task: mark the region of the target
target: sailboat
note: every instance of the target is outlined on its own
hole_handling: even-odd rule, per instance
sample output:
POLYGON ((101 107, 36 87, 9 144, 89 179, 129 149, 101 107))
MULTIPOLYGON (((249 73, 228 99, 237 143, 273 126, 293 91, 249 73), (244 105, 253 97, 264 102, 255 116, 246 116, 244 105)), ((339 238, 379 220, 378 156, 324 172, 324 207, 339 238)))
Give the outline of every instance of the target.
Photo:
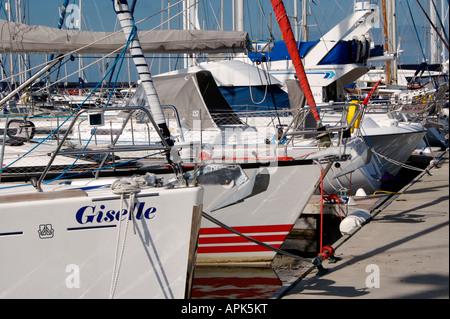
MULTIPOLYGON (((34 179, 28 184, 10 182, 0 183, 0 254, 2 258, 0 269, 3 275, 0 280, 0 295, 4 298, 160 298, 172 299, 189 297, 193 274, 203 198, 203 188, 182 186, 162 187, 153 174, 137 175, 124 178, 102 178, 62 179, 50 182, 45 177, 68 135, 67 131, 50 158, 49 163, 38 179, 34 179)), ((114 7, 121 22, 133 21, 125 0, 114 2, 114 7)), ((154 122, 156 128, 160 133, 162 150, 168 150, 161 127, 154 122)), ((134 48, 139 51, 139 42, 135 37, 134 48)), ((111 149, 99 151, 108 154, 111 149)), ((98 120, 98 112, 93 117, 98 120)))
MULTIPOLYGON (((178 168, 184 165, 176 159, 176 149, 168 147, 173 143, 168 120, 162 111, 164 101, 154 88, 142 57, 146 49, 134 53, 139 47, 134 41, 127 37, 141 77, 141 87, 147 107, 129 104, 129 108, 107 107, 109 108, 80 109, 74 115, 77 121, 86 120, 79 126, 74 120, 57 143, 57 149, 49 153, 52 164, 63 164, 57 159, 75 157, 78 163, 87 159, 86 155, 94 155, 101 160, 87 168, 88 175, 92 172, 99 178, 86 180, 77 175, 87 173, 74 166, 45 165, 43 173, 38 174, 28 171, 17 178, 32 178, 32 182, 42 194, 58 190, 82 190, 86 202, 74 201, 73 205, 82 205, 73 208, 81 226, 66 224, 65 229, 97 230, 89 225, 100 223, 100 229, 119 230, 117 211, 124 211, 126 203, 107 186, 115 184, 113 178, 104 175, 125 174, 128 168, 121 169, 118 157, 127 158, 136 165, 128 173, 156 173, 148 178, 153 181, 152 186, 139 191, 134 203, 128 204, 128 210, 135 206, 135 214, 123 220, 136 228, 136 241, 143 240, 143 250, 153 248, 149 233, 156 230, 145 224, 141 227, 146 215, 150 221, 156 220, 157 212, 164 211, 164 221, 176 220, 175 227, 181 227, 175 242, 159 233, 173 234, 179 231, 158 223, 158 236, 166 254, 180 259, 171 259, 158 250, 158 255, 177 269, 181 274, 184 270, 185 249, 195 242, 183 237, 188 229, 196 224, 187 220, 202 211, 199 204, 203 203, 203 212, 211 219, 202 221, 197 261, 234 262, 270 262, 277 253, 267 245, 279 248, 320 182, 323 168, 312 160, 284 161, 276 156, 269 161, 257 159, 244 163, 239 161, 220 166, 202 166, 199 170, 193 169, 192 175, 183 174, 178 168), (215 222, 220 222, 230 230, 238 230, 242 235, 255 236, 257 240, 266 244, 266 248, 232 232, 227 233, 215 222), (136 134, 140 132, 151 135, 149 139, 121 140, 122 133, 136 134), (107 116, 110 111, 116 114, 115 132, 106 129, 113 118, 107 116), (70 176, 63 180, 50 181, 45 178, 48 174, 70 176), (161 154, 157 162, 145 161, 148 153, 161 154), (92 140, 92 145, 72 147, 79 141, 92 140), (172 255, 171 245, 179 248, 176 255, 172 255), (183 198, 182 192, 192 197, 190 202, 183 198), (106 154, 114 154, 111 161, 106 162, 106 154), (102 131, 108 131, 106 138, 102 138, 102 131), (110 199, 112 207, 102 202, 110 199), (78 137, 82 133, 87 133, 88 138, 78 137), (103 169, 105 165, 111 167, 109 172, 103 169), (163 208, 165 202, 170 213, 163 208), (67 147, 66 141, 72 142, 71 146, 67 147), (139 125, 145 128, 139 132, 139 125), (74 133, 76 138, 69 139, 74 133), (176 214, 183 214, 182 219, 176 214)), ((186 40, 175 44, 170 50, 185 50, 186 43, 194 51, 198 46, 212 45, 214 50, 224 49, 234 51, 246 44, 246 36, 233 37, 230 43, 217 42, 217 37, 208 42, 208 33, 191 32, 187 33, 160 34, 163 38, 181 35, 187 36, 186 40), (189 40, 202 35, 196 42, 197 46, 189 40)), ((95 43, 92 47, 85 45, 86 34, 71 30, 58 31, 48 28, 39 42, 56 40, 53 47, 58 54, 66 52, 72 44, 58 47, 58 34, 70 34, 69 38, 74 41, 74 47, 83 47, 84 52, 93 52, 107 50, 108 46, 95 43)), ((36 47, 25 42, 4 44, 7 50, 47 50, 38 43, 36 47)), ((140 267, 150 251, 143 256, 143 261, 126 260, 114 255, 111 264, 124 269, 125 262, 140 267)), ((112 35, 89 33, 89 41, 112 36, 113 50, 122 47, 123 41, 112 35)), ((153 37, 146 37, 142 32, 135 34, 129 18, 124 28, 126 34, 156 42, 153 37)), ((118 280, 116 296, 133 296, 138 291, 127 287, 120 289, 122 280, 118 280), (131 292, 121 294, 123 290, 131 292)), ((148 293, 154 293, 154 297, 173 297, 159 283, 148 293)), ((25 30, 23 37, 31 36, 35 28, 8 24, 16 31, 25 30)), ((3 192, 12 196, 34 187, 29 185, 25 188, 9 188, 3 192)), ((155 271, 150 278, 176 280, 165 273, 155 271)), ((31 138, 25 141, 27 149, 20 157, 33 149, 38 143, 31 138)), ((124 259, 129 248, 120 241, 112 248, 120 252, 125 249, 124 259)), ((84 296, 100 296, 95 293, 89 294, 84 290, 74 290, 70 293, 80 293, 84 296)), ((176 298, 181 296, 180 287, 187 283, 178 279, 176 298)), ((100 255, 101 260, 107 262, 111 260, 110 256, 100 255)), ((159 262, 151 259, 149 264, 159 268, 159 262)), ((62 199, 52 202, 56 206, 65 203, 62 199)), ((135 267, 126 274, 140 273, 135 267)), ((68 202, 66 211, 70 214, 72 205, 68 202)), ((111 270, 115 281, 121 277, 111 270)), ((137 282, 125 276, 124 282, 137 282)), ((155 45, 151 50, 159 50, 160 42, 155 45)), ((5 229, 4 234, 17 233, 5 229)), ((134 196, 125 194, 127 201, 134 196)), ((108 285, 107 277, 101 285, 108 285)), ((17 185, 12 180, 7 186, 17 185)), ((13 283, 8 281, 4 284, 8 287, 13 283)), ((130 181, 132 185, 143 183, 130 181)), ((2 179, 10 178, 4 173, 2 179)), ((37 118, 28 118, 32 123, 37 118)), ((9 161, 8 168, 14 168, 9 161)), ((30 288, 30 295, 36 292, 30 288)), ((169 289, 175 290, 172 284, 169 289)))
MULTIPOLYGON (((370 46, 366 33, 375 26, 377 18, 377 6, 367 1, 359 2, 355 1, 354 12, 326 34, 304 55, 305 66, 324 64, 328 56, 332 55, 331 61, 338 61, 339 43, 345 43, 345 41, 356 40, 361 44, 359 57, 359 68, 355 68, 350 72, 341 74, 334 86, 330 84, 321 85, 322 81, 315 81, 326 95, 317 95, 314 102, 321 104, 330 104, 335 105, 337 101, 344 101, 343 91, 344 87, 369 71, 365 64, 370 55, 369 50, 370 46), (351 79, 354 74, 355 78, 351 79)), ((353 130, 353 135, 362 137, 375 156, 373 160, 379 163, 373 163, 372 167, 379 167, 382 176, 388 174, 395 176, 425 135, 426 130, 421 124, 411 124, 405 125, 396 121, 391 120, 384 123, 373 121, 371 117, 370 106, 364 105, 364 115, 360 120, 359 129, 353 130), (402 145, 401 149, 394 147, 394 145, 402 145)), ((323 112, 322 117, 323 123, 335 123, 341 119, 345 119, 346 115, 341 112, 323 112)), ((344 66, 354 66, 350 63, 344 62, 344 66)), ((344 57, 349 56, 344 53, 344 57)))
MULTIPOLYGON (((207 84, 213 84, 206 73, 191 77, 177 78, 180 89, 175 90, 175 82, 167 82, 169 89, 165 91, 158 87, 158 79, 144 79, 140 88, 144 98, 140 99, 137 95, 130 100, 130 107, 142 108, 141 116, 126 109, 110 108, 106 110, 94 109, 88 121, 106 125, 96 128, 85 126, 78 129, 79 134, 86 133, 92 141, 96 140, 98 144, 91 148, 80 148, 76 150, 60 149, 63 156, 100 153, 102 146, 109 145, 103 152, 117 154, 123 159, 127 158, 138 166, 133 168, 132 172, 154 172, 164 186, 177 186, 186 182, 190 185, 199 185, 204 188, 203 211, 205 217, 201 223, 197 262, 270 262, 273 258, 313 193, 320 184, 328 166, 335 161, 352 162, 351 158, 345 156, 351 147, 335 149, 335 153, 330 155, 329 148, 323 158, 318 154, 313 158, 294 158, 279 155, 278 143, 271 145, 272 136, 259 133, 259 140, 249 149, 249 140, 241 145, 248 156, 212 157, 212 153, 205 154, 204 162, 183 161, 183 151, 192 149, 198 143, 201 151, 193 153, 193 159, 206 152, 202 138, 206 128, 217 129, 231 120, 236 121, 218 134, 220 145, 224 150, 232 152, 238 144, 222 143, 222 137, 239 138, 242 128, 248 128, 239 118, 228 112, 222 112, 221 117, 209 112, 210 101, 220 102, 221 94, 215 94, 214 85, 204 85, 212 91, 203 91, 200 99, 194 100, 198 87, 194 84, 201 79, 207 84), (131 137, 139 132, 149 136, 140 141, 132 139, 133 147, 125 144, 131 140, 121 140, 118 134, 106 129, 109 124, 105 114, 109 111, 118 111, 116 120, 123 126, 114 127, 121 134, 127 132, 131 137), (171 121, 161 111, 164 104, 172 104, 165 99, 169 96, 181 99, 184 104, 174 103, 180 118, 172 120, 179 125, 178 135, 181 139, 177 143, 171 121), (198 134, 200 139, 187 140, 183 126, 196 124, 200 130, 191 130, 191 134, 198 134), (148 154, 139 156, 138 150, 161 155, 157 162, 145 160, 148 154), (192 168, 192 175, 175 173, 174 169, 181 166, 192 168), (201 108, 193 101, 206 104, 207 108, 201 108), (171 152, 167 152, 167 145, 174 143, 171 152), (131 104, 141 100, 147 104, 141 105, 131 104), (151 109, 152 118, 143 110, 151 109), (153 83, 156 90, 146 88, 153 83), (201 117, 202 112, 208 119, 201 117), (144 128, 139 131, 138 125, 144 128), (144 127, 152 127, 151 131, 144 127), (169 166, 166 159, 171 160, 169 166), (166 147, 162 150, 161 143, 166 147), (211 163, 205 157, 210 157, 211 163), (151 98, 147 95, 150 90, 151 98), (129 129, 124 126, 130 124, 129 129)), ((187 43, 192 51, 208 42, 202 36, 194 43, 189 40, 200 34, 189 32, 187 41, 172 48, 167 44, 166 52, 181 50, 187 43)), ((212 50, 240 50, 247 46, 246 36, 235 38, 224 47, 222 42, 212 50)), ((89 49, 84 46, 82 34, 73 31, 69 31, 74 45, 80 47, 79 39, 84 51, 89 49)), ((92 33, 88 35, 99 40, 109 35, 92 33)), ((79 181, 67 181, 66 187, 77 187, 79 181)), ((105 46, 97 45, 89 50, 105 50, 105 46)), ((122 42, 114 40, 114 48, 120 47, 122 42)), ((102 160, 98 165, 102 168, 106 161, 102 160)), ((228 106, 219 104, 223 111, 228 106)), ((29 35, 32 30, 28 30, 23 36, 29 35)), ((160 50, 158 46, 148 50, 160 50)), ((142 32, 137 34, 141 40, 142 32)), ((258 132, 254 132, 253 136, 258 136, 258 132)), ((250 128, 247 133, 252 133, 250 128)))
MULTIPOLYGON (((265 143, 266 135, 243 123, 226 102, 217 87, 210 73, 206 72, 187 76, 174 76, 166 78, 154 78, 154 83, 162 104, 170 104, 175 106, 179 120, 174 117, 168 126, 174 141, 172 156, 180 161, 180 165, 190 170, 184 177, 190 185, 196 183, 204 188, 203 218, 201 224, 197 260, 197 264, 214 263, 226 264, 235 263, 270 263, 273 259, 320 182, 328 163, 319 163, 319 159, 295 159, 287 157, 274 145, 265 143)), ((149 161, 141 161, 145 166, 140 169, 152 171, 169 182, 173 177, 172 168, 149 161)), ((140 86, 130 101, 139 101, 144 91, 140 86)))
MULTIPOLYGON (((296 75, 284 41, 276 41, 270 45, 265 45, 263 50, 256 43, 256 50, 252 50, 248 53, 237 53, 232 58, 219 61, 204 62, 167 73, 167 75, 178 74, 196 73, 203 70, 207 70, 211 72, 224 96, 232 107, 238 111, 256 111, 289 108, 286 81, 290 79, 295 79, 296 75)), ((361 10, 357 10, 335 26, 319 39, 315 41, 297 42, 300 54, 305 66, 305 70, 317 103, 330 100, 341 101, 344 97, 344 88, 369 71, 365 64, 370 55, 370 44, 366 34, 374 25, 378 18, 378 13, 372 7, 361 10)), ((244 17, 237 16, 234 20, 239 20, 244 17)))
MULTIPOLYGON (((306 164, 308 160, 303 159, 299 160, 288 159, 281 161, 278 156, 275 161, 268 160, 269 172, 252 173, 254 177, 250 183, 246 182, 230 195, 226 193, 211 204, 205 202, 205 210, 219 220, 227 221, 227 225, 238 225, 237 229, 245 235, 254 238, 277 245, 281 244, 286 237, 286 230, 291 230, 292 224, 285 224, 280 222, 290 214, 296 220, 305 204, 304 199, 308 199, 323 180, 324 172, 317 163, 306 164), (245 212, 251 210, 252 217, 261 218, 256 227, 254 222, 250 225, 241 223, 249 220, 240 213, 243 208, 245 212), (285 203, 289 203, 283 211, 274 214, 282 204, 284 208, 285 203), (274 162, 277 166, 269 168, 274 162), (269 173, 272 168, 276 171, 269 173), (292 201, 293 196, 298 198, 292 201), (319 166, 319 170, 313 168, 319 166)), ((235 257, 251 259, 255 261, 263 257, 261 251, 273 258, 275 252, 267 251, 267 247, 258 247, 254 245, 254 241, 249 242, 248 237, 239 238, 229 229, 225 228, 225 230, 202 223, 199 245, 199 258, 209 261, 220 259, 226 261, 236 261, 235 257)), ((246 157, 240 159, 236 156, 231 158, 235 163, 245 163, 239 165, 245 170, 249 162, 255 161, 259 169, 262 161, 258 158, 262 156, 245 145, 246 157)), ((234 121, 241 121, 231 112, 227 110, 222 114, 234 121)), ((236 150, 241 145, 237 142, 231 146, 236 150)), ((307 81, 300 81, 302 86, 308 86, 307 81)), ((231 143, 224 143, 224 148, 229 147, 231 143)), ((299 75, 305 75, 297 70, 299 75)), ((221 159, 226 162, 226 156, 221 159)), ((207 154, 210 161, 212 156, 207 154)), ((310 100, 311 94, 306 97, 310 100)), ((330 161, 328 167, 334 162, 330 161)), ((208 96, 207 92, 201 92, 208 96)), ((214 160, 220 160, 217 156, 214 160)), ((208 217, 208 221, 214 220, 208 217)), ((316 110, 313 114, 318 115, 316 110)), ((274 10, 277 11, 274 4, 274 10)), ((220 117, 216 122, 220 121, 220 117)))
MULTIPOLYGON (((384 22, 385 26, 386 49, 393 55, 393 59, 384 59, 386 66, 386 71, 374 70, 369 71, 367 75, 358 80, 358 84, 372 78, 372 83, 383 79, 384 87, 378 90, 379 100, 375 99, 366 109, 363 125, 367 141, 376 143, 377 152, 384 155, 381 161, 394 176, 411 152, 418 148, 426 148, 432 146, 447 148, 448 142, 445 138, 445 130, 448 130, 448 124, 439 122, 445 117, 442 110, 448 102, 445 98, 446 91, 448 91, 448 74, 433 71, 425 62, 410 74, 406 74, 404 69, 397 65, 397 59, 401 51, 397 46, 397 28, 395 18, 396 6, 395 1, 387 3, 383 1, 384 22), (416 81, 420 82, 423 74, 423 79, 431 80, 428 86, 415 88, 412 84, 416 81), (402 145, 401 151, 393 150, 393 145, 402 145), (392 139, 386 138, 392 133, 392 139), (392 160, 389 164, 384 159, 392 160), (385 139, 380 135, 386 135, 385 139), (376 134, 377 129, 380 133, 376 134)), ((433 52, 436 47, 436 39, 430 45, 433 52)), ((410 15, 413 18, 408 1, 407 3, 410 15)), ((425 59, 424 51, 422 52, 423 58, 425 59)))

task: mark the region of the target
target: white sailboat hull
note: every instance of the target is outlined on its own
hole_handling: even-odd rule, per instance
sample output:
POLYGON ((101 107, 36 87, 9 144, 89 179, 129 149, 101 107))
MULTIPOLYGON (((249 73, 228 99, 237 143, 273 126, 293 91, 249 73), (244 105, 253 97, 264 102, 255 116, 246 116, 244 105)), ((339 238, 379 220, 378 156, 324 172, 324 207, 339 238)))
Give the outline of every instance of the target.
POLYGON ((142 189, 135 201, 134 222, 128 218, 127 205, 107 187, 94 188, 46 191, 41 193, 10 190, 6 196, 6 190, 1 190, 0 203, 0 297, 7 298, 185 298, 187 276, 191 235, 195 235, 195 216, 199 217, 199 210, 194 209, 202 204, 202 188, 184 188, 176 189, 150 188, 142 189), (118 212, 125 213, 121 220, 118 212), (122 234, 118 240, 119 228, 122 234), (114 268, 117 272, 113 277, 114 268), (127 232, 124 240, 125 228, 127 232), (123 253, 116 254, 116 250, 123 253))
POLYGON ((426 133, 425 129, 418 125, 411 124, 409 125, 405 125, 379 128, 377 129, 364 129, 364 138, 366 142, 377 154, 380 154, 384 157, 379 157, 379 160, 386 171, 395 176, 399 172, 402 167, 401 165, 405 163, 422 140, 426 133))

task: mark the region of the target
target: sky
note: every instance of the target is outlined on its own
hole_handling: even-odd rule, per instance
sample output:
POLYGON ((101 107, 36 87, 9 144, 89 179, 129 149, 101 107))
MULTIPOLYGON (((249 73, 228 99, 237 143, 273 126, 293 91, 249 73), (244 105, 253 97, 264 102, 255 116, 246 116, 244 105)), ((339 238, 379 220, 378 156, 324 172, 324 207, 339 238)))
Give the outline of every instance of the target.
MULTIPOLYGON (((428 21, 415 0, 397 0, 397 8, 398 30, 400 45, 404 52, 399 59, 399 63, 416 63, 422 61, 420 44, 424 47, 425 55, 429 54, 429 46, 427 38, 430 29, 428 21), (409 2, 414 21, 413 25, 408 9, 409 2), (420 37, 416 36, 416 30, 420 37)), ((325 33, 352 12, 354 0, 309 0, 310 8, 308 23, 310 27, 310 39, 314 39, 325 33)), ((71 0, 69 4, 78 6, 81 1, 82 15, 81 25, 82 30, 102 31, 116 31, 118 27, 111 0, 71 0)), ((32 25, 37 24, 53 27, 57 26, 59 18, 59 10, 64 0, 21 0, 21 15, 27 23, 32 25)), ((245 30, 249 33, 250 39, 269 39, 270 14, 272 10, 270 0, 246 0, 245 9, 245 30)), ((179 0, 136 0, 134 15, 136 21, 146 20, 138 25, 138 29, 145 30, 159 28, 162 20, 167 19, 167 10, 161 15, 161 7, 170 4, 176 4, 179 0)), ((220 12, 221 0, 199 0, 199 18, 201 26, 207 29, 219 29, 221 18, 220 12)), ((224 0, 224 30, 232 30, 231 0, 224 0)), ((159 67, 159 61, 166 61, 157 57, 149 57, 153 73, 168 71, 168 64, 163 62, 159 67)), ((0 19, 8 19, 7 3, 11 0, 0 0, 0 19)), ((75 11, 69 11, 66 16, 65 28, 74 26, 75 11)), ((448 33, 448 0, 438 0, 436 3, 439 10, 443 1, 447 11, 444 15, 447 35, 448 33)), ((378 45, 383 43, 382 29, 373 31, 374 38, 378 45)), ((275 40, 281 40, 281 35, 274 17, 272 23, 275 40)), ((289 15, 294 16, 293 4, 294 0, 284 0, 289 15)), ((180 27, 181 21, 180 15, 171 20, 170 28, 175 29, 180 27)), ((99 65, 85 72, 98 73, 89 77, 98 77, 99 70, 103 69, 105 65, 99 65)), ((429 0, 420 0, 423 6, 429 13, 430 5, 429 0)), ((180 5, 174 5, 170 11, 171 17, 179 11, 180 5)), ((177 62, 172 57, 171 62, 173 68, 177 62)), ((301 15, 301 1, 297 0, 301 15)), ((13 19, 16 17, 13 3, 13 19)), ((163 29, 167 28, 169 24, 165 23, 163 29)), ((130 5, 133 0, 128 0, 130 5)))

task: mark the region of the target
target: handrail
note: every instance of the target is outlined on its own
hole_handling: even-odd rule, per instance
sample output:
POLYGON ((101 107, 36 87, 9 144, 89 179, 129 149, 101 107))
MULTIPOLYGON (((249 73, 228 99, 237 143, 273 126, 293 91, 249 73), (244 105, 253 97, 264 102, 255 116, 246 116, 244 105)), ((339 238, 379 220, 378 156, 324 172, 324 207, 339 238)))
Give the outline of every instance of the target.
POLYGON ((166 109, 172 109, 173 113, 174 112, 177 123, 179 127, 181 137, 183 142, 185 141, 181 123, 178 111, 176 107, 172 105, 161 105, 161 107, 163 110, 166 109))
MULTIPOLYGON (((140 106, 135 106, 133 107, 113 107, 103 108, 85 109, 81 109, 75 116, 69 127, 53 153, 46 167, 40 177, 34 185, 39 192, 43 192, 42 191, 41 185, 54 161, 57 155, 61 155, 60 151, 63 145, 76 122, 80 116, 84 113, 88 113, 93 111, 97 112, 112 111, 126 111, 139 110, 144 112, 148 116, 160 138, 163 145, 160 149, 168 151, 170 147, 167 143, 158 127, 147 108, 140 106)), ((114 149, 108 148, 110 149, 96 150, 96 153, 109 153, 113 152, 129 151, 129 149, 125 148, 114 149)), ((122 132, 127 122, 131 116, 132 112, 131 111, 115 140, 110 147, 114 146, 122 132)), ((148 150, 153 150, 156 148, 150 144, 148 150)), ((86 153, 91 151, 78 151, 77 154, 86 153)), ((100 166, 101 168, 104 163, 107 157, 106 155, 100 166)), ((138 150, 144 150, 141 146, 138 150)), ((70 152, 63 152, 67 154, 70 152)))
MULTIPOLYGON (((320 134, 328 132, 340 132, 345 131, 349 129, 354 126, 358 117, 362 115, 364 110, 363 109, 360 104, 354 104, 352 105, 357 105, 359 106, 352 119, 352 120, 345 125, 337 126, 325 126, 326 130, 309 130, 299 131, 289 132, 285 132, 284 136, 294 136, 308 134, 320 134)), ((344 105, 342 106, 346 106, 348 105, 344 105)))
MULTIPOLYGON (((358 117, 362 116, 364 110, 361 103, 348 104, 340 103, 338 104, 329 104, 306 108, 291 109, 289 108, 277 110, 259 111, 238 111, 234 112, 237 117, 249 119, 277 117, 277 116, 286 117, 292 117, 288 124, 283 125, 283 133, 279 139, 280 141, 289 136, 293 136, 311 134, 323 134, 337 132, 341 132, 350 129, 355 123, 358 117), (350 105, 358 105, 357 111, 349 124, 346 121, 346 125, 335 126, 323 125, 319 130, 317 127, 309 129, 301 130, 294 129, 294 131, 290 131, 294 125, 302 116, 304 117, 312 108, 319 112, 336 111, 334 112, 346 111, 350 105)), ((211 114, 212 117, 214 115, 219 116, 226 116, 226 112, 224 113, 211 114)), ((342 117, 340 123, 343 123, 342 117)))
MULTIPOLYGON (((181 133, 182 139, 184 142, 184 136, 182 130, 181 123, 179 118, 179 114, 176 108, 172 105, 162 105, 161 108, 164 109, 172 109, 174 113, 181 133)), ((119 138, 122 134, 123 130, 128 122, 131 118, 132 112, 129 112, 129 114, 125 120, 119 133, 111 144, 112 148, 117 142, 119 138)), ((99 165, 99 169, 97 170, 95 174, 95 178, 97 179, 99 175, 101 167, 104 165, 108 157, 109 156, 104 156, 103 160, 102 161, 99 165)), ((153 119, 149 114, 147 111, 146 113, 152 121, 152 124, 158 133, 160 138, 162 139, 162 135, 159 129, 155 126, 156 124, 153 120, 153 119)), ((153 148, 151 149, 146 149, 149 150, 155 150, 158 148, 153 148)), ((113 108, 108 108, 109 111, 113 108)), ((166 145, 166 140, 163 140, 166 145)), ((113 153, 115 152, 111 152, 109 153, 113 153)), ((167 148, 162 148, 165 149, 167 148)))

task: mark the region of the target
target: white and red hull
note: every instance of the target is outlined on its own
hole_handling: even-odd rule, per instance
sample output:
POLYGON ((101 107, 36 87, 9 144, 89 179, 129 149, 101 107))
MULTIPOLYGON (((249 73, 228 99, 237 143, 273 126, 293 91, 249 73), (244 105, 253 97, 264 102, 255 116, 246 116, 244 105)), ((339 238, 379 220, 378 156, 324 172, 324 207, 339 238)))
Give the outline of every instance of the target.
MULTIPOLYGON (((274 257, 276 253, 260 245, 253 243, 245 238, 235 234, 223 228, 211 227, 201 227, 198 252, 198 263, 206 263, 235 262, 239 263, 248 262, 270 262, 274 257)), ((233 227, 233 229, 247 236, 279 249, 285 240, 294 224, 286 224, 284 225, 267 225, 245 226, 239 226, 233 227)))
MULTIPOLYGON (((278 162, 277 166, 265 167, 264 166, 249 168, 242 166, 243 172, 251 179, 255 180, 252 194, 244 198, 235 195, 236 186, 230 187, 218 185, 202 185, 205 190, 204 212, 236 231, 256 240, 276 248, 280 248, 294 224, 301 214, 320 181, 321 175, 321 167, 308 160, 302 161, 292 161, 278 162), (224 202, 230 203, 230 197, 235 199, 234 203, 223 206, 224 202)), ((276 251, 264 247, 226 229, 217 225, 206 218, 202 218, 197 258, 197 263, 226 263, 269 262, 276 256, 276 251)))

